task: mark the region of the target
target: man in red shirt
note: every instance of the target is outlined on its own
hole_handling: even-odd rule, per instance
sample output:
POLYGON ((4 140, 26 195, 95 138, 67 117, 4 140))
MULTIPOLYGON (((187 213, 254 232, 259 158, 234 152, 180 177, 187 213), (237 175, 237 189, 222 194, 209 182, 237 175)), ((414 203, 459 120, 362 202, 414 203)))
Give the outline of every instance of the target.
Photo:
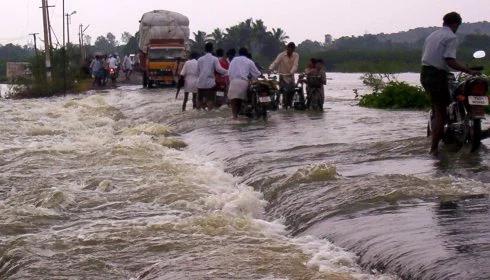
MULTIPOLYGON (((229 84, 229 77, 226 75, 222 75, 218 73, 217 72, 215 76, 216 78, 216 82, 217 96, 216 103, 217 107, 219 107, 227 103, 227 92, 229 84)), ((228 70, 230 65, 230 63, 225 55, 224 50, 219 48, 216 52, 216 56, 219 58, 219 62, 222 68, 228 70)))

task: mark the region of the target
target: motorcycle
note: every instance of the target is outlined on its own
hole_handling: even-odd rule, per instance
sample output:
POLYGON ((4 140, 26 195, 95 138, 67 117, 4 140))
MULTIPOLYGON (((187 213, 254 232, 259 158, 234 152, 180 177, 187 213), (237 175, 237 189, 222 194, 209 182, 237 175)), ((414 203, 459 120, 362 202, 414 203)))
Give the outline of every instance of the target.
MULTIPOLYGON (((482 131, 482 120, 485 119, 485 107, 489 105, 490 96, 488 96, 488 79, 484 76, 472 76, 461 73, 457 78, 451 73, 449 77, 449 88, 452 102, 447 108, 447 117, 448 123, 445 125, 443 141, 447 144, 455 144, 460 148, 466 144, 470 144, 472 153, 476 151, 481 147, 481 140, 488 138, 488 132, 482 131)), ((431 112, 427 131, 429 137, 431 134, 431 120, 434 118, 432 110, 431 112)), ((485 54, 482 50, 473 54, 476 59, 485 57, 485 54)), ((483 70, 483 67, 473 67, 472 70, 479 71, 483 70)))
POLYGON ((109 68, 109 77, 111 80, 111 82, 112 86, 116 86, 117 79, 119 74, 118 68, 111 68, 113 67, 109 68))
POLYGON ((265 120, 267 119, 269 110, 274 110, 279 101, 276 99, 278 90, 277 87, 277 82, 269 77, 263 77, 258 80, 252 81, 249 88, 247 102, 244 102, 240 111, 240 114, 248 116, 249 118, 253 118, 257 119, 261 118, 265 120))
POLYGON ((304 78, 306 77, 304 74, 300 74, 298 81, 296 84, 293 95, 293 107, 295 110, 299 110, 303 111, 307 109, 307 107, 304 92, 304 87, 307 82, 308 81, 304 78))
POLYGON ((308 74, 306 77, 307 92, 306 103, 306 107, 310 110, 319 111, 323 111, 324 99, 323 95, 322 90, 324 83, 322 76, 318 75, 308 74))

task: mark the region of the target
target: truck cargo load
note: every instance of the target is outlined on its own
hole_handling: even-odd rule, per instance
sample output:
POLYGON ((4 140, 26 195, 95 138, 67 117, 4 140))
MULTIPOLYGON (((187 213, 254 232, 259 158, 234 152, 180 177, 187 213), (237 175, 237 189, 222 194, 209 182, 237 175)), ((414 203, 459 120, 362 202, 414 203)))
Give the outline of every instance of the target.
POLYGON ((139 43, 139 47, 142 52, 147 53, 148 47, 152 40, 163 40, 168 39, 169 41, 174 40, 183 40, 186 44, 190 36, 189 23, 189 19, 182 14, 170 11, 160 10, 154 10, 143 15, 140 24, 139 32, 140 36, 139 43))

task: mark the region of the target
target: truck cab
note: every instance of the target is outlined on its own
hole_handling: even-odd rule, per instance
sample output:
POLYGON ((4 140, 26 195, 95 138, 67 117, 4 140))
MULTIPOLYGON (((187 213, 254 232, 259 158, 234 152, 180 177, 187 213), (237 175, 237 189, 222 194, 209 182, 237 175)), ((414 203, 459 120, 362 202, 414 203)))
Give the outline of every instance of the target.
POLYGON ((141 59, 142 67, 144 69, 143 74, 143 87, 151 87, 155 85, 175 86, 177 82, 179 73, 183 66, 187 58, 187 51, 183 41, 181 40, 152 40, 148 46, 147 53, 143 53, 143 59, 141 59))

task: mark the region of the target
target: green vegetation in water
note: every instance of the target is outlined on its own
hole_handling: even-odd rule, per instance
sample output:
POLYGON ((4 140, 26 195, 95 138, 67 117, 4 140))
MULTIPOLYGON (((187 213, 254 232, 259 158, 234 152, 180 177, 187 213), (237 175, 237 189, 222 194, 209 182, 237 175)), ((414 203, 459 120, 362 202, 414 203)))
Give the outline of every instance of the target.
POLYGON ((424 109, 430 107, 430 101, 429 97, 422 87, 409 85, 409 83, 397 81, 393 75, 387 74, 376 74, 368 73, 361 77, 365 85, 371 88, 373 92, 360 97, 359 105, 363 107, 386 109, 424 109))

